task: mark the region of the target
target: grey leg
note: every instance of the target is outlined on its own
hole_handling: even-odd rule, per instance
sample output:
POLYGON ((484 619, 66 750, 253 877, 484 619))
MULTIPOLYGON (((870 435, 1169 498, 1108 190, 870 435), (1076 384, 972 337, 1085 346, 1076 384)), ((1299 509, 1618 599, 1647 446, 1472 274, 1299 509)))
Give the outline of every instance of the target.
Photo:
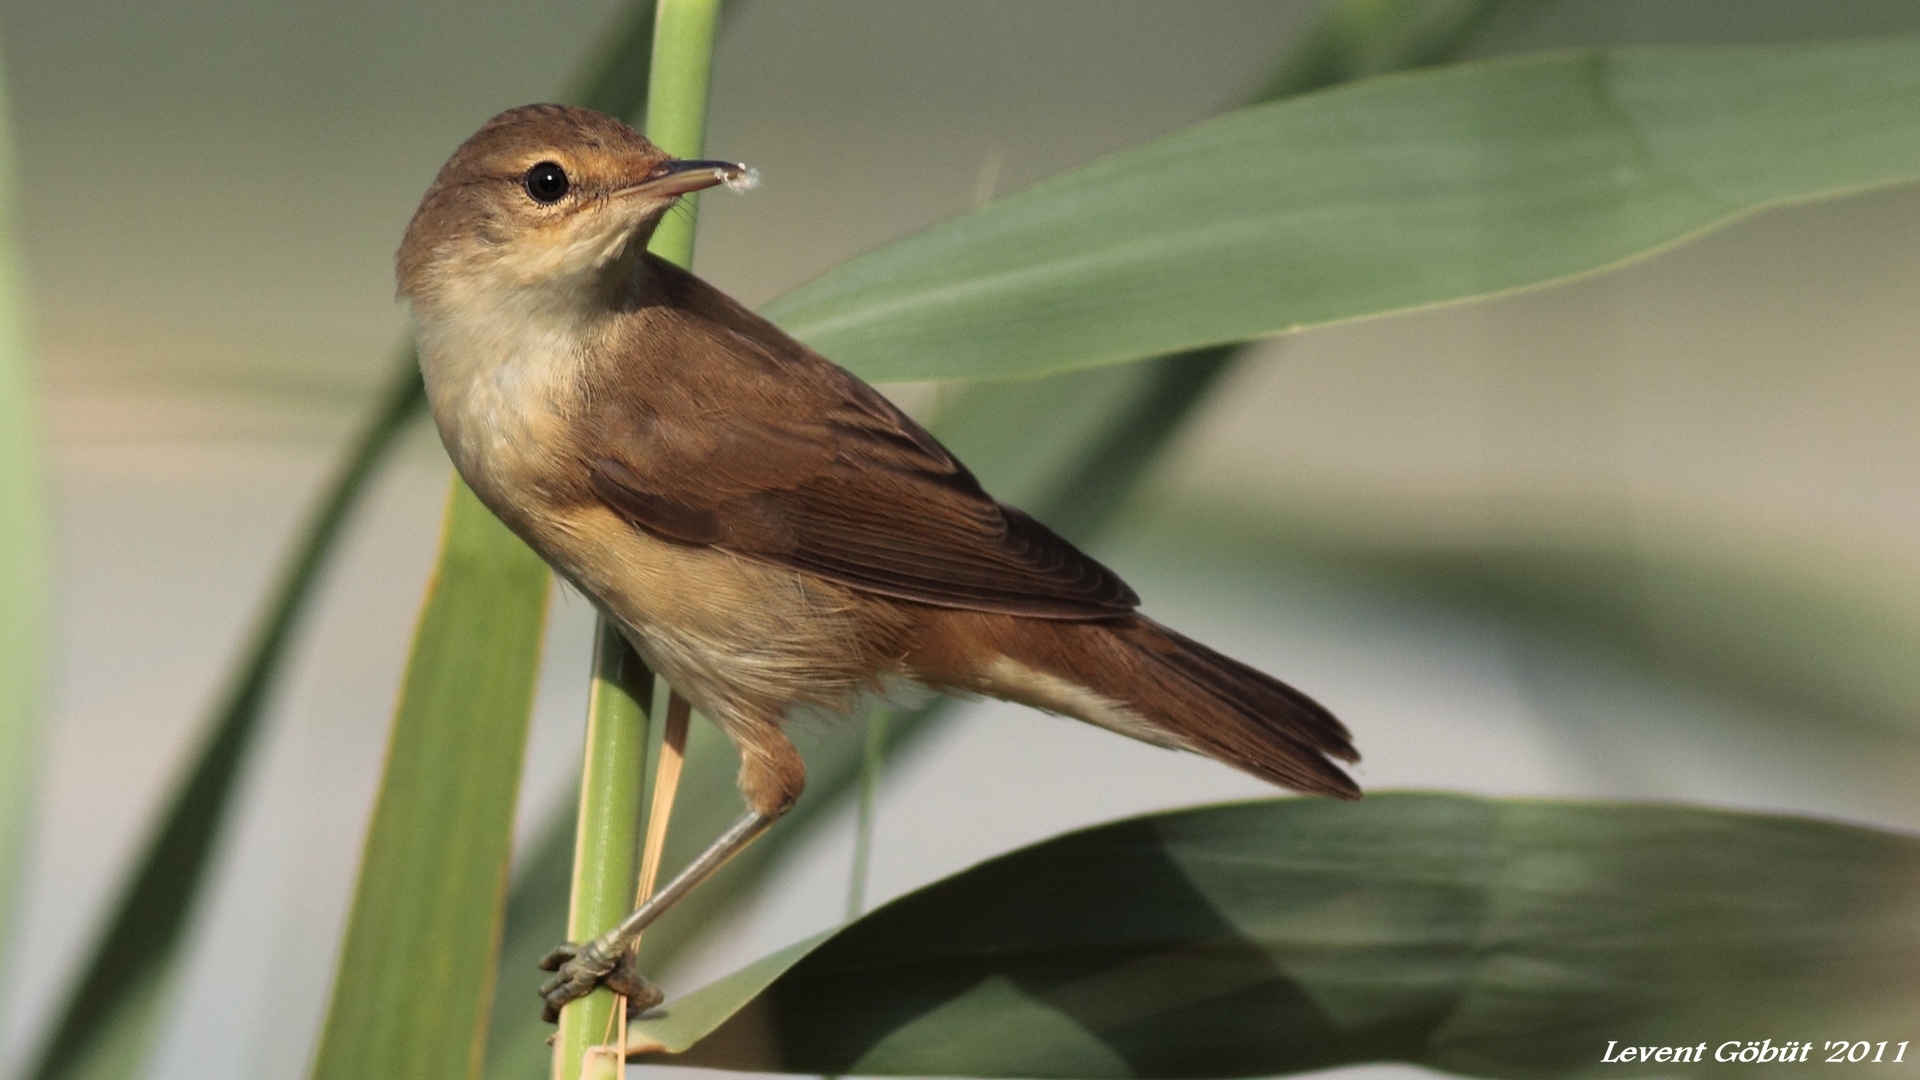
POLYGON ((630 950, 644 930, 678 900, 768 829, 776 818, 750 809, 671 881, 615 927, 584 945, 569 943, 559 946, 541 960, 540 967, 557 973, 539 988, 546 1005, 542 1014, 549 1023, 557 1022, 560 1009, 567 1003, 586 994, 615 974, 620 989, 651 992, 634 995, 636 1000, 652 995, 656 1004, 660 993, 631 970, 630 950))

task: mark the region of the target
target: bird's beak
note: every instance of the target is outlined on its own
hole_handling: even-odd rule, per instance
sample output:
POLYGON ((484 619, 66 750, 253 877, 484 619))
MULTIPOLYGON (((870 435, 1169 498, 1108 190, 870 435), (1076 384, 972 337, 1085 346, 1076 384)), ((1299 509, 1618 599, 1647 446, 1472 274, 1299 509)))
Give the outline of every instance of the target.
POLYGON ((619 190, 617 195, 656 198, 672 197, 730 182, 737 182, 749 175, 750 171, 745 165, 726 161, 669 159, 655 167, 641 182, 619 190))

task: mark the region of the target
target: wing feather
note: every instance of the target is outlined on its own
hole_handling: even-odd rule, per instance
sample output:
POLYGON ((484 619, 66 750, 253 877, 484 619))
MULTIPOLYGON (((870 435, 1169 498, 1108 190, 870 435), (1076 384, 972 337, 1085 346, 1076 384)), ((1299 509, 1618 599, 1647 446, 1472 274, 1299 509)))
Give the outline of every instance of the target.
POLYGON ((748 558, 814 574, 862 591, 940 606, 1064 619, 1112 618, 1137 608, 1138 597, 1118 576, 1034 519, 994 500, 940 442, 873 389, 697 280, 671 268, 670 303, 633 312, 616 354, 621 367, 601 373, 588 395, 593 442, 585 449, 593 495, 638 528, 670 541, 715 546, 748 558))

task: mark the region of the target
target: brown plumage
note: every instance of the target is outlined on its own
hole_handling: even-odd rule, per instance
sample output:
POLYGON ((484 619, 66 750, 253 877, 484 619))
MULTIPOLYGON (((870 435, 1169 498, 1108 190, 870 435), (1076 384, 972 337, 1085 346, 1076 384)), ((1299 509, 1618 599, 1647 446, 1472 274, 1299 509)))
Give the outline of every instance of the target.
MULTIPOLYGON (((613 619, 643 656, 741 748, 741 788, 758 819, 773 820, 799 796, 805 770, 780 724, 798 704, 842 708, 891 677, 1018 701, 1082 719, 1163 746, 1196 751, 1289 788, 1350 798, 1359 790, 1330 759, 1357 760, 1343 725, 1304 694, 1138 615, 1136 594, 1114 573, 1018 510, 998 504, 933 437, 871 388, 700 280, 643 251, 655 224, 682 192, 722 182, 734 165, 674 162, 619 121, 575 108, 533 105, 497 116, 453 155, 425 197, 398 255, 401 294, 411 303, 433 413, 455 464, 483 501, 613 619)), ((600 956, 567 960, 576 986, 580 968, 611 965, 600 956)))

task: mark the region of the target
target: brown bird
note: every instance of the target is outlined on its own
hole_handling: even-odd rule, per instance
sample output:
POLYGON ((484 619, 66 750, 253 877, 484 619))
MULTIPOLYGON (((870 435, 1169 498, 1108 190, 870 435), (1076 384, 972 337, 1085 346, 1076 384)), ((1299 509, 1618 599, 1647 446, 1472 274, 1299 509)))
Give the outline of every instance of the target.
POLYGON ((1156 745, 1198 752, 1285 787, 1352 799, 1360 790, 1329 758, 1358 760, 1344 725, 1303 693, 1137 614, 1138 596, 1114 573, 1019 510, 997 503, 943 446, 878 392, 704 282, 645 250, 656 225, 681 195, 741 177, 741 165, 672 159, 619 120, 579 108, 535 104, 499 114, 462 145, 440 171, 409 224, 397 261, 400 294, 409 302, 432 412, 455 467, 483 502, 605 613, 653 668, 725 732, 743 757, 738 781, 749 811, 675 880, 607 936, 549 956, 548 1013, 606 980, 641 1002, 659 998, 630 968, 630 945, 649 922, 787 811, 801 794, 805 767, 781 725, 797 706, 847 710, 861 692, 901 678, 946 691, 1003 698, 1080 719, 1156 745))

